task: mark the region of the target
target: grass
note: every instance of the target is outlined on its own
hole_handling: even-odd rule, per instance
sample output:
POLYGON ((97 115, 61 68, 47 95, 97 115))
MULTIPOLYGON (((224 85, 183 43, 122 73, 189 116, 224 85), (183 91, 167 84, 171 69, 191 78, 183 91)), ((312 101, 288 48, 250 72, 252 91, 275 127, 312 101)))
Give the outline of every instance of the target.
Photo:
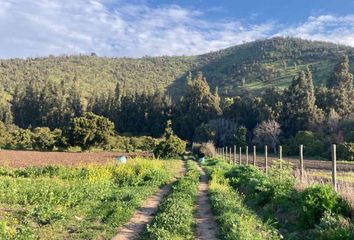
MULTIPOLYGON (((312 177, 321 178, 328 180, 331 180, 332 178, 332 173, 328 171, 308 171, 307 174, 308 177, 312 177)), ((354 172, 339 172, 341 173, 337 173, 337 179, 339 182, 354 183, 354 172)))
POLYGON ((187 164, 187 174, 183 177, 182 177, 173 184, 171 192, 163 201, 159 207, 158 213, 147 227, 143 239, 150 239, 148 240, 157 239, 194 239, 194 220, 193 215, 195 208, 195 204, 198 191, 198 186, 200 175, 200 173, 196 166, 196 162, 188 161, 187 164))
MULTIPOLYGON (((251 208, 264 223, 272 223, 271 225, 278 230, 285 239, 353 239, 354 235, 354 228, 353 221, 350 217, 350 209, 348 205, 340 195, 333 191, 331 186, 317 184, 304 186, 302 189, 297 188, 295 184, 296 180, 292 173, 292 168, 283 161, 283 169, 279 169, 278 164, 270 167, 267 177, 263 172, 252 166, 240 165, 242 166, 227 166, 227 163, 221 163, 216 160, 209 160, 207 168, 209 173, 218 168, 222 169, 221 174, 232 187, 236 191, 243 194, 242 201, 250 210, 251 208)), ((231 232, 229 228, 224 231, 231 232)))
POLYGON ((129 220, 134 212, 146 198, 154 193, 160 185, 164 184, 177 173, 170 169, 179 169, 181 161, 166 161, 135 159, 124 165, 114 165, 92 166, 76 168, 72 167, 53 167, 14 169, 2 168, 0 172, 0 239, 94 239, 101 238, 108 239, 116 233, 117 228, 129 220))
POLYGON ((244 198, 239 193, 233 190, 224 177, 221 170, 211 173, 211 180, 209 183, 209 194, 211 203, 219 228, 219 235, 220 239, 230 240, 235 239, 252 239, 256 240, 277 239, 281 239, 276 230, 271 225, 264 223, 251 211, 243 204, 244 198))

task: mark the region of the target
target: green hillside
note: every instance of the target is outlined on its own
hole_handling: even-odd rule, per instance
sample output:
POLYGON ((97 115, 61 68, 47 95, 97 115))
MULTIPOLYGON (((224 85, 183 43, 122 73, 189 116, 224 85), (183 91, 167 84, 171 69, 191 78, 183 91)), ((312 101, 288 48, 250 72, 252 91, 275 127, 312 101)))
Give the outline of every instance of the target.
POLYGON ((113 89, 116 83, 120 82, 127 92, 132 91, 152 91, 156 89, 165 89, 173 96, 177 96, 184 92, 185 75, 189 72, 203 71, 203 72, 212 88, 219 87, 219 94, 226 96, 231 96, 237 94, 241 94, 246 90, 256 93, 268 86, 286 87, 294 75, 301 69, 310 64, 313 72, 315 84, 320 84, 325 82, 342 54, 348 54, 351 61, 351 69, 354 70, 354 48, 328 43, 289 38, 273 38, 244 44, 218 51, 196 56, 162 57, 145 57, 137 59, 127 58, 112 58, 93 56, 66 56, 41 58, 0 60, 0 81, 3 85, 4 90, 12 94, 17 84, 24 85, 24 83, 33 80, 43 84, 47 81, 63 82, 69 84, 74 81, 78 83, 84 96, 88 96, 94 93, 105 92, 113 89))

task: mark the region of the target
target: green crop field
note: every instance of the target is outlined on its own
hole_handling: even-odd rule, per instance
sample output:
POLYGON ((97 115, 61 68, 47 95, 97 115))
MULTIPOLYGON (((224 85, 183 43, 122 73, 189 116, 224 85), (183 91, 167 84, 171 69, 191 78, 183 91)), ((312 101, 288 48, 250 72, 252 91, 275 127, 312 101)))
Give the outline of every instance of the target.
POLYGON ((15 169, 1 168, 0 173, 0 239, 96 239, 100 237, 104 239, 110 239, 117 231, 118 227, 128 221, 134 212, 146 198, 155 192, 159 186, 169 181, 177 173, 172 169, 180 169, 181 161, 166 161, 135 159, 124 165, 106 165, 77 168, 63 167, 51 167, 15 169))

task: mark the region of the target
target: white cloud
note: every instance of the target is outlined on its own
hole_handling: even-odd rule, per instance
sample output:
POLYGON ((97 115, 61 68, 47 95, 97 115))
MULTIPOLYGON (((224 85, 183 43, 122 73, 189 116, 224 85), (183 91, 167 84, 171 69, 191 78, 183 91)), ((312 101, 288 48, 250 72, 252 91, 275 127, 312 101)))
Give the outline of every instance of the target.
POLYGON ((115 1, 109 0, 0 0, 0 58, 55 55, 64 54, 74 54, 95 52, 99 55, 140 57, 146 55, 187 55, 203 53, 262 38, 278 35, 285 35, 318 40, 327 40, 350 45, 354 44, 354 15, 338 17, 330 15, 326 15, 308 18, 306 22, 289 27, 281 27, 272 21, 257 25, 249 25, 240 21, 211 21, 205 20, 203 12, 174 5, 152 8, 143 4, 130 4, 122 0, 115 1))
POLYGON ((329 41, 341 44, 349 45, 354 47, 354 15, 341 16, 327 15, 322 15, 318 16, 310 16, 307 21, 303 23, 296 26, 289 27, 279 32, 277 35, 292 36, 301 38, 314 40, 329 41))

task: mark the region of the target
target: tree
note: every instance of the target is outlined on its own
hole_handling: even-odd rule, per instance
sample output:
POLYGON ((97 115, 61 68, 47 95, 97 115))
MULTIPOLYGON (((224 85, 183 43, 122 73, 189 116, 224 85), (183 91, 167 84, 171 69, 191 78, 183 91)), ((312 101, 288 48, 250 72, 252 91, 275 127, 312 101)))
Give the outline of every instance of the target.
POLYGON ((354 110, 354 98, 353 79, 353 75, 349 71, 349 60, 347 56, 344 56, 339 64, 336 66, 334 71, 327 83, 328 88, 330 89, 331 99, 330 106, 335 109, 335 110, 340 116, 345 117, 349 116, 354 110))
POLYGON ((315 98, 312 77, 310 70, 307 68, 306 72, 301 71, 298 76, 294 78, 291 84, 284 94, 284 104, 281 119, 282 124, 284 132, 288 135, 294 135, 297 131, 302 130, 306 130, 310 129, 323 121, 323 114, 321 110, 316 107, 315 102, 315 98))
POLYGON ((265 121, 257 125, 257 126, 254 131, 254 135, 255 139, 254 140, 257 144, 262 145, 269 145, 273 150, 275 154, 277 151, 277 145, 279 142, 279 138, 281 131, 279 123, 273 120, 268 120, 270 121, 265 121))
POLYGON ((174 117, 175 129, 178 135, 185 139, 189 140, 193 140, 195 130, 201 123, 205 123, 221 114, 220 101, 220 97, 216 94, 211 94, 209 86, 205 78, 201 72, 193 79, 191 73, 187 79, 187 91, 184 97, 182 97, 175 107, 174 117))
POLYGON ((167 123, 164 135, 164 140, 162 141, 155 147, 154 152, 155 157, 160 158, 174 158, 179 156, 185 151, 186 143, 186 142, 179 138, 173 133, 172 126, 172 122, 169 120, 167 123))
POLYGON ((106 147, 109 143, 109 137, 114 134, 114 123, 109 120, 109 119, 102 116, 97 115, 91 112, 85 112, 82 116, 71 119, 71 124, 69 130, 69 138, 72 145, 80 146, 82 149, 86 150, 92 147, 106 147))

